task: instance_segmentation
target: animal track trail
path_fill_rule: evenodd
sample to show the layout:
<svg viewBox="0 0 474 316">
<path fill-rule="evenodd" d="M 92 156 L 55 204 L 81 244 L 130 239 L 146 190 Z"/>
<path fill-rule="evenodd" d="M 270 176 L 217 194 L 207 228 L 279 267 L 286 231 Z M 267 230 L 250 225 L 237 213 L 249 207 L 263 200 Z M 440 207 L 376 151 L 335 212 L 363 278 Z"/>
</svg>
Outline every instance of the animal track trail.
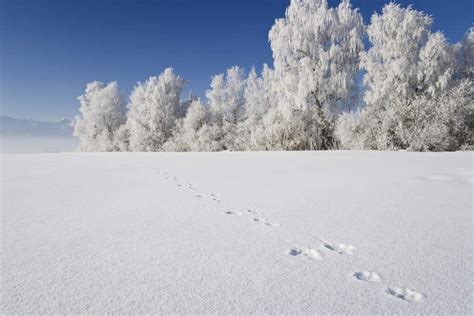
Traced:
<svg viewBox="0 0 474 316">
<path fill-rule="evenodd" d="M 309 243 L 302 238 L 298 239 L 304 243 L 298 242 L 295 244 L 278 235 L 281 230 L 273 230 L 281 241 L 291 247 L 286 254 L 293 257 L 301 257 L 313 260 L 322 260 L 325 254 L 323 250 L 329 251 L 345 255 L 353 255 L 355 247 L 349 244 L 339 243 L 330 243 L 314 235 L 309 234 L 321 242 L 322 250 L 309 247 L 301 247 L 296 245 Z M 214 193 L 205 194 L 201 193 L 196 193 L 197 188 L 192 184 L 181 180 L 177 177 L 162 170 L 145 165 L 145 167 L 153 169 L 155 173 L 161 175 L 164 179 L 172 181 L 178 187 L 189 190 L 193 193 L 195 197 L 208 200 L 214 202 L 219 203 L 223 202 L 220 196 Z M 386 293 L 398 299 L 413 303 L 420 302 L 424 299 L 425 295 L 409 288 L 389 287 L 385 289 Z M 251 222 L 274 228 L 279 227 L 279 223 L 269 221 L 266 217 L 255 217 L 262 213 L 261 211 L 249 208 L 241 211 L 225 211 L 223 214 L 233 216 L 242 216 L 247 215 L 252 216 Z M 377 284 L 381 282 L 381 278 L 378 273 L 371 271 L 360 271 L 352 273 L 351 277 L 359 281 Z M 450 180 L 450 176 L 440 175 L 434 175 L 428 180 Z M 472 181 L 472 174 L 469 180 Z"/>
<path fill-rule="evenodd" d="M 207 200 L 217 203 L 221 203 L 222 201 L 219 195 L 215 193 L 210 193 L 206 194 L 202 193 L 195 193 L 192 191 L 196 191 L 196 187 L 192 184 L 181 180 L 177 177 L 164 171 L 154 169 L 155 171 L 166 179 L 174 182 L 176 186 L 189 190 L 194 193 L 194 197 Z M 292 246 L 292 247 L 287 254 L 296 257 L 304 257 L 313 260 L 317 260 L 322 259 L 324 255 L 323 251 L 309 247 L 300 247 L 280 237 L 281 241 Z M 253 216 L 250 221 L 265 226 L 273 228 L 280 227 L 279 223 L 270 221 L 266 218 L 262 217 L 255 217 L 262 213 L 261 211 L 251 208 L 240 211 L 224 211 L 224 215 L 237 216 L 249 215 Z M 353 254 L 354 246 L 340 243 L 330 243 L 325 241 L 318 237 L 315 237 L 323 242 L 323 249 L 329 250 L 341 254 Z M 353 274 L 353 276 L 359 280 L 376 283 L 380 282 L 380 277 L 374 272 L 361 271 Z M 277 233 L 279 230 L 275 230 Z"/>
<path fill-rule="evenodd" d="M 196 187 L 191 183 L 187 183 L 182 181 L 177 177 L 171 174 L 169 174 L 164 170 L 152 168 L 151 166 L 146 166 L 149 168 L 154 169 L 156 173 L 160 174 L 166 179 L 171 181 L 176 182 L 176 186 L 187 189 L 192 191 L 196 191 Z M 341 254 L 352 254 L 353 246 L 338 243 L 334 244 L 328 243 L 325 242 L 324 246 L 329 250 L 337 252 Z M 219 195 L 215 193 L 204 194 L 202 193 L 196 193 L 195 196 L 196 198 L 205 199 L 212 201 L 216 203 L 221 203 L 223 202 Z M 258 210 L 249 208 L 243 211 L 228 211 L 224 212 L 226 215 L 241 216 L 245 214 L 250 215 L 258 215 L 262 213 Z M 276 222 L 272 222 L 265 218 L 254 217 L 250 222 L 258 223 L 268 227 L 275 228 L 280 226 L 280 224 Z M 315 257 L 321 257 L 321 251 L 310 248 L 299 249 L 304 256 Z"/>
<path fill-rule="evenodd" d="M 151 169 L 156 173 L 163 176 L 164 179 L 171 181 L 173 181 L 177 187 L 183 188 L 191 191 L 195 191 L 198 189 L 191 183 L 189 183 L 185 181 L 183 181 L 178 177 L 174 175 L 168 173 L 158 168 L 154 168 L 151 166 L 144 164 L 142 165 L 146 168 Z M 208 194 L 198 193 L 194 197 L 200 198 L 207 199 L 212 201 L 216 203 L 222 203 L 223 201 L 218 194 L 212 193 Z"/>
<path fill-rule="evenodd" d="M 392 287 L 394 288 L 387 288 L 385 292 L 397 298 L 410 302 L 419 302 L 423 300 L 424 296 L 424 295 L 418 292 L 408 288 Z"/>
<path fill-rule="evenodd" d="M 173 181 L 177 187 L 183 188 L 191 191 L 197 191 L 197 189 L 192 183 L 188 183 L 184 181 L 183 181 L 178 177 L 174 175 L 170 174 L 165 171 L 161 170 L 158 168 L 154 168 L 151 166 L 144 164 L 143 166 L 150 169 L 163 176 L 165 180 Z M 206 199 L 212 201 L 212 202 L 220 204 L 224 202 L 220 197 L 218 194 L 212 193 L 208 194 L 198 193 L 194 197 Z"/>
</svg>

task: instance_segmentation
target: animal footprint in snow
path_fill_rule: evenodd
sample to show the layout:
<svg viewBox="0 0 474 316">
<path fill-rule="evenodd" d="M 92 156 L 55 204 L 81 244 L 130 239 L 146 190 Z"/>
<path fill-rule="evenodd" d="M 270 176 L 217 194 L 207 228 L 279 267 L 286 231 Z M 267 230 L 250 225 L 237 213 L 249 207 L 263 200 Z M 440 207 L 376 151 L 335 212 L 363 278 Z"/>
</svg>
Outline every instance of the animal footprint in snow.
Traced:
<svg viewBox="0 0 474 316">
<path fill-rule="evenodd" d="M 420 293 L 408 288 L 403 288 L 396 287 L 392 288 L 387 288 L 386 292 L 389 294 L 401 299 L 411 302 L 419 302 L 423 299 L 424 295 Z"/>
<path fill-rule="evenodd" d="M 289 255 L 293 256 L 297 256 L 302 254 L 304 252 L 301 249 L 297 248 L 293 248 L 289 250 L 288 253 Z"/>
<path fill-rule="evenodd" d="M 243 213 L 239 211 L 233 212 L 235 211 L 227 211 L 224 213 L 228 215 L 232 215 L 241 216 L 242 214 Z"/>
<path fill-rule="evenodd" d="M 218 196 L 217 194 L 212 193 L 208 195 L 210 196 L 209 197 L 214 201 L 218 203 L 221 203 L 221 201 Z"/>
<path fill-rule="evenodd" d="M 309 248 L 295 248 L 297 247 L 290 249 L 288 252 L 289 255 L 293 256 L 297 256 L 301 255 L 306 257 L 310 259 L 320 259 L 323 257 L 322 256 L 321 252 L 315 249 Z"/>
<path fill-rule="evenodd" d="M 379 283 L 381 279 L 380 280 L 380 276 L 375 272 L 369 271 L 360 271 L 362 272 L 357 272 L 352 275 L 359 280 L 376 283 Z"/>
<path fill-rule="evenodd" d="M 353 249 L 354 251 L 355 247 L 351 245 L 347 245 L 342 243 L 336 243 L 334 244 L 325 244 L 324 247 L 332 251 L 336 252 L 340 254 L 353 254 Z"/>
<path fill-rule="evenodd" d="M 205 198 L 205 196 L 200 194 L 196 194 L 196 197 L 201 198 Z"/>
<path fill-rule="evenodd" d="M 278 223 L 270 222 L 266 222 L 265 225 L 268 226 L 273 227 L 277 227 L 281 225 Z"/>
<path fill-rule="evenodd" d="M 277 223 L 267 221 L 267 219 L 263 218 L 253 218 L 252 222 L 257 222 L 262 223 L 262 224 L 267 226 L 274 227 L 279 226 L 279 224 Z"/>
<path fill-rule="evenodd" d="M 248 209 L 246 211 L 247 213 L 255 215 L 259 214 L 260 213 L 256 210 Z"/>
</svg>

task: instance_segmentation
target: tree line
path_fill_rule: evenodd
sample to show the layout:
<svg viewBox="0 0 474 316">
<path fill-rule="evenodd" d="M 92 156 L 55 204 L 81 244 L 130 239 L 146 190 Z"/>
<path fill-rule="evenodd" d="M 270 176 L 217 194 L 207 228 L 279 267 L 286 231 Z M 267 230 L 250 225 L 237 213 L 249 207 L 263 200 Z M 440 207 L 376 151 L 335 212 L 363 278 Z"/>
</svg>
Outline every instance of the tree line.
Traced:
<svg viewBox="0 0 474 316">
<path fill-rule="evenodd" d="M 169 67 L 160 74 L 136 85 L 127 99 L 115 81 L 107 84 L 95 81 L 88 84 L 84 94 L 80 96 L 80 115 L 75 119 L 74 134 L 80 139 L 80 149 L 84 151 L 210 151 L 233 150 L 309 150 L 352 149 L 438 151 L 472 149 L 474 144 L 474 29 L 470 28 L 460 43 L 450 44 L 442 33 L 432 31 L 433 17 L 412 8 L 393 3 L 386 4 L 380 13 L 373 14 L 369 25 L 365 25 L 358 9 L 353 8 L 349 0 L 342 0 L 337 7 L 329 7 L 327 0 L 292 0 L 283 18 L 276 20 L 268 35 L 273 55 L 273 69 L 265 64 L 259 75 L 253 67 L 247 74 L 237 65 L 223 73 L 213 76 L 204 101 L 192 95 L 181 99 L 186 82 Z M 366 36 L 370 44 L 367 49 L 364 44 Z"/>
</svg>

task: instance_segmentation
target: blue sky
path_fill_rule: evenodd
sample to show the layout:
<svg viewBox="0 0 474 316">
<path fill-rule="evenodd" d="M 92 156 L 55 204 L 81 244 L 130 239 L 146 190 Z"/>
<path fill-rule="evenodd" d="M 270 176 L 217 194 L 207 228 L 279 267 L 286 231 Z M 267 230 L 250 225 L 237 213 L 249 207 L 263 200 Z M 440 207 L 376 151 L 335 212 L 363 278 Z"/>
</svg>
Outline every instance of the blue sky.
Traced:
<svg viewBox="0 0 474 316">
<path fill-rule="evenodd" d="M 239 65 L 248 70 L 253 65 L 260 70 L 263 63 L 272 64 L 271 52 L 267 38 L 268 32 L 275 19 L 283 16 L 289 0 L 84 0 L 0 0 L 0 59 L 1 101 L 0 114 L 42 120 L 54 120 L 61 117 L 74 117 L 77 113 L 78 106 L 77 96 L 82 93 L 86 83 L 93 80 L 107 82 L 116 80 L 122 89 L 129 93 L 137 81 L 143 81 L 151 75 L 157 75 L 165 68 L 171 66 L 180 75 L 189 81 L 188 88 L 202 96 L 209 85 L 211 76 L 233 65 Z M 451 42 L 458 42 L 474 21 L 474 0 L 404 0 L 398 2 L 404 5 L 412 4 L 416 8 L 432 15 L 435 19 L 434 30 L 442 30 Z M 353 6 L 360 8 L 366 23 L 374 11 L 380 11 L 386 0 L 352 0 Z M 337 0 L 329 0 L 332 5 L 337 4 Z"/>
</svg>

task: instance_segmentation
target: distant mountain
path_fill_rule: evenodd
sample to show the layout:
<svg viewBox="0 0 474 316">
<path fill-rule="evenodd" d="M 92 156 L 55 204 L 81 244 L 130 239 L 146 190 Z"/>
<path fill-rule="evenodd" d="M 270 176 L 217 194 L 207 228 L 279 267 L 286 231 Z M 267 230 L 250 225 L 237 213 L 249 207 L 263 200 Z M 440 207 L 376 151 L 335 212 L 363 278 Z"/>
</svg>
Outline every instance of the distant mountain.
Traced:
<svg viewBox="0 0 474 316">
<path fill-rule="evenodd" d="M 27 136 L 40 137 L 44 136 L 53 137 L 72 137 L 73 128 L 71 120 L 63 118 L 55 122 L 44 122 L 27 119 L 20 119 L 7 116 L 0 116 L 0 136 Z"/>
</svg>

